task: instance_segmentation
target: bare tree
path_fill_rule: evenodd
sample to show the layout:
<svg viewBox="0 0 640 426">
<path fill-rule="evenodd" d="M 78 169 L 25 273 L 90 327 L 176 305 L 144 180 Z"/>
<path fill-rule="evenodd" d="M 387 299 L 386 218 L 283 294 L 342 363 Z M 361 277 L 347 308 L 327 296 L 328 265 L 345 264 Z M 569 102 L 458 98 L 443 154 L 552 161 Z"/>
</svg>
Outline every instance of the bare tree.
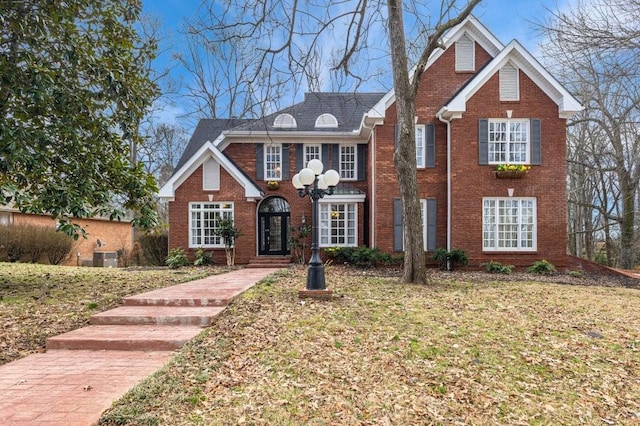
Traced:
<svg viewBox="0 0 640 426">
<path fill-rule="evenodd" d="M 416 95 L 430 54 L 440 48 L 443 34 L 466 18 L 481 0 L 443 0 L 431 9 L 425 3 L 416 1 L 388 0 L 386 9 L 379 3 L 366 0 L 331 0 L 320 3 L 309 0 L 259 0 L 250 4 L 239 0 L 232 0 L 223 6 L 213 0 L 206 3 L 206 21 L 201 21 L 197 26 L 199 33 L 208 32 L 207 41 L 214 45 L 250 46 L 251 53 L 250 60 L 242 62 L 251 68 L 248 80 L 254 81 L 259 78 L 264 85 L 258 99 L 268 102 L 276 100 L 273 90 L 279 95 L 286 87 L 292 94 L 301 89 L 318 89 L 335 83 L 345 90 L 356 90 L 377 79 L 381 57 L 386 61 L 390 52 L 393 75 L 393 84 L 399 124 L 399 139 L 394 157 L 403 206 L 405 249 L 404 269 L 402 283 L 427 283 L 426 266 L 422 235 L 417 187 L 414 121 Z M 411 36 L 408 40 L 404 20 L 410 23 Z M 380 49 L 386 38 L 389 49 Z"/>
<path fill-rule="evenodd" d="M 633 268 L 637 255 L 635 245 L 635 234 L 637 187 L 640 182 L 640 81 L 640 26 L 636 18 L 640 12 L 640 1 L 615 1 L 593 0 L 587 4 L 582 2 L 564 12 L 557 12 L 544 26 L 550 41 L 546 52 L 555 64 L 566 85 L 574 90 L 585 106 L 585 112 L 573 119 L 570 129 L 575 139 L 582 139 L 579 144 L 572 144 L 573 148 L 591 147 L 591 151 L 583 149 L 579 156 L 588 155 L 580 161 L 586 170 L 590 168 L 600 179 L 596 186 L 599 196 L 594 198 L 592 208 L 601 215 L 609 262 L 615 257 L 612 238 L 619 239 L 619 265 L 624 268 Z M 589 133 L 583 133 L 584 126 L 589 129 Z"/>
</svg>

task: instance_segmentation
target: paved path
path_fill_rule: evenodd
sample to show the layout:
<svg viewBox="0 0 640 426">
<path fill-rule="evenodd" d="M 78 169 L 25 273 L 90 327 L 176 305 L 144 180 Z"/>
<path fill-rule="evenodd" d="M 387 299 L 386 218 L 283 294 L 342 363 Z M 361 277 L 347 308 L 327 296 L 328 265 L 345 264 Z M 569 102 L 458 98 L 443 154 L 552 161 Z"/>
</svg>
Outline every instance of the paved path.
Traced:
<svg viewBox="0 0 640 426">
<path fill-rule="evenodd" d="M 278 269 L 264 268 L 260 269 L 244 269 L 205 278 L 126 298 L 123 303 L 127 306 L 93 316 L 88 327 L 48 339 L 46 353 L 34 354 L 10 363 L 0 366 L 0 425 L 42 425 L 87 426 L 96 423 L 104 410 L 131 388 L 166 364 L 174 354 L 173 350 L 157 350 L 160 346 L 156 339 L 150 342 L 142 340 L 126 346 L 117 340 L 126 335 L 123 341 L 132 342 L 131 329 L 142 329 L 147 336 L 152 329 L 157 334 L 170 336 L 177 333 L 170 330 L 188 329 L 187 337 L 178 343 L 177 348 L 201 331 L 235 297 Z M 203 306 L 216 307 L 209 317 L 202 319 Z M 175 306 L 177 319 L 171 319 L 170 308 Z M 186 315 L 183 311 L 189 307 L 194 309 L 193 315 Z M 192 325 L 185 325 L 184 321 L 192 321 Z M 138 311 L 132 312 L 135 306 L 139 307 Z"/>
</svg>

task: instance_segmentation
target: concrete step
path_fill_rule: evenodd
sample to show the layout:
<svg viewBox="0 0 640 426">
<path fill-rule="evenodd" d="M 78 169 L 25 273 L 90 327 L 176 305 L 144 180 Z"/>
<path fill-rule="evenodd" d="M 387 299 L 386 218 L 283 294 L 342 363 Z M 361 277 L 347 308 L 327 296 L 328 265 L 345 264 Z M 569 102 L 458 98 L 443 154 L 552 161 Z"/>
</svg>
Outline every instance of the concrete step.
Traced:
<svg viewBox="0 0 640 426">
<path fill-rule="evenodd" d="M 165 351 L 178 349 L 201 332 L 202 328 L 198 326 L 169 326 L 147 325 L 92 325 L 46 339 L 46 348 L 50 350 L 56 349 L 79 350 L 111 350 L 134 351 Z"/>
<path fill-rule="evenodd" d="M 224 307 L 237 295 L 233 294 L 226 295 L 222 294 L 216 296 L 212 296 L 210 291 L 203 291 L 202 294 L 193 294 L 183 297 L 178 296 L 160 297 L 145 294 L 127 297 L 122 300 L 124 306 L 137 306 L 141 307 L 145 306 L 152 307 Z"/>
<path fill-rule="evenodd" d="M 122 306 L 117 308 L 91 316 L 89 321 L 91 325 L 141 325 L 145 324 L 154 325 L 190 325 L 202 327 L 206 327 L 210 326 L 213 320 L 225 307 L 186 307 L 164 306 Z"/>
<path fill-rule="evenodd" d="M 286 268 L 290 266 L 291 262 L 291 256 L 259 256 L 251 259 L 245 268 Z"/>
</svg>

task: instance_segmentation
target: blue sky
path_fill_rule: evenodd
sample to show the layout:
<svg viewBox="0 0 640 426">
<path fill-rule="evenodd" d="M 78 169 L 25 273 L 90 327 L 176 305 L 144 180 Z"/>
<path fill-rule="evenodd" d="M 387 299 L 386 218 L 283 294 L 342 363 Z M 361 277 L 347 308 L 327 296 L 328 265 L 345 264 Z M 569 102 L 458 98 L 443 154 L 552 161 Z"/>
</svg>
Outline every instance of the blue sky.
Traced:
<svg viewBox="0 0 640 426">
<path fill-rule="evenodd" d="M 473 10 L 474 15 L 493 32 L 493 34 L 505 44 L 509 43 L 512 39 L 516 39 L 520 42 L 536 57 L 540 39 L 531 22 L 539 22 L 545 19 L 549 14 L 547 9 L 554 10 L 565 5 L 572 0 L 485 0 Z M 180 44 L 180 35 L 178 31 L 184 19 L 194 17 L 202 0 L 143 0 L 143 13 L 148 13 L 157 17 L 162 22 L 162 32 L 168 36 L 165 41 L 166 47 L 179 48 Z M 162 121 L 172 121 L 172 117 L 181 113 L 185 106 L 177 105 L 166 109 L 162 117 Z M 166 66 L 167 61 L 171 61 L 170 52 L 165 52 L 156 61 L 159 67 Z M 184 71 L 178 68 L 173 70 L 174 77 L 188 78 Z M 192 126 L 196 123 L 179 121 L 181 125 Z M 433 0 L 435 6 L 441 2 Z"/>
</svg>

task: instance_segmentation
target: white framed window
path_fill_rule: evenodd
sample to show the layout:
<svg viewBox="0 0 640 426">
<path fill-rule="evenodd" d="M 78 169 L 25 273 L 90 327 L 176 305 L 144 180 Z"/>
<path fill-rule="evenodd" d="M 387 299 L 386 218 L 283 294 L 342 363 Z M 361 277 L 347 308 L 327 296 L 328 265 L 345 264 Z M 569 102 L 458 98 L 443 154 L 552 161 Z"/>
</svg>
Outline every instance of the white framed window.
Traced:
<svg viewBox="0 0 640 426">
<path fill-rule="evenodd" d="M 203 190 L 220 190 L 220 166 L 218 162 L 213 158 L 209 158 L 203 165 Z"/>
<path fill-rule="evenodd" d="M 344 246 L 354 247 L 358 245 L 357 228 L 357 203 L 347 202 L 343 203 L 327 202 L 320 202 L 319 206 L 320 212 L 320 239 L 319 244 L 321 247 Z"/>
<path fill-rule="evenodd" d="M 528 164 L 529 160 L 530 141 L 529 120 L 513 120 L 509 119 L 505 120 L 490 119 L 488 122 L 488 160 L 489 164 L 509 163 L 514 164 Z"/>
<path fill-rule="evenodd" d="M 514 65 L 508 62 L 499 71 L 499 81 L 500 101 L 519 101 L 519 71 Z"/>
<path fill-rule="evenodd" d="M 287 113 L 285 113 L 278 115 L 274 120 L 273 127 L 280 128 L 295 128 L 297 127 L 297 123 L 295 119 L 292 115 Z"/>
<path fill-rule="evenodd" d="M 281 180 L 282 178 L 281 172 L 282 166 L 282 146 L 278 144 L 272 145 L 265 145 L 264 152 L 264 160 L 265 180 Z"/>
<path fill-rule="evenodd" d="M 475 71 L 475 42 L 465 33 L 455 44 L 455 71 Z"/>
<path fill-rule="evenodd" d="M 340 178 L 343 180 L 357 180 L 357 149 L 356 145 L 340 145 L 339 152 L 340 156 L 339 167 Z"/>
<path fill-rule="evenodd" d="M 537 221 L 536 198 L 499 198 L 483 198 L 483 251 L 535 251 L 537 240 Z"/>
<path fill-rule="evenodd" d="M 416 152 L 416 156 L 417 168 L 425 168 L 426 138 L 425 125 L 415 125 L 415 136 Z"/>
<path fill-rule="evenodd" d="M 327 113 L 324 113 L 317 117 L 315 124 L 316 129 L 317 128 L 337 128 L 338 126 L 338 122 L 336 118 L 336 117 L 331 114 Z"/>
<path fill-rule="evenodd" d="M 318 159 L 318 160 L 322 161 L 322 153 L 321 144 L 304 144 L 304 168 L 308 163 L 308 162 L 314 159 Z"/>
<path fill-rule="evenodd" d="M 233 218 L 233 203 L 229 202 L 218 202 L 214 203 L 208 202 L 193 202 L 189 204 L 189 248 L 196 248 L 202 247 L 207 248 L 220 248 L 224 247 L 224 242 L 222 238 L 215 235 L 216 228 L 218 230 L 220 220 L 224 218 Z"/>
</svg>

